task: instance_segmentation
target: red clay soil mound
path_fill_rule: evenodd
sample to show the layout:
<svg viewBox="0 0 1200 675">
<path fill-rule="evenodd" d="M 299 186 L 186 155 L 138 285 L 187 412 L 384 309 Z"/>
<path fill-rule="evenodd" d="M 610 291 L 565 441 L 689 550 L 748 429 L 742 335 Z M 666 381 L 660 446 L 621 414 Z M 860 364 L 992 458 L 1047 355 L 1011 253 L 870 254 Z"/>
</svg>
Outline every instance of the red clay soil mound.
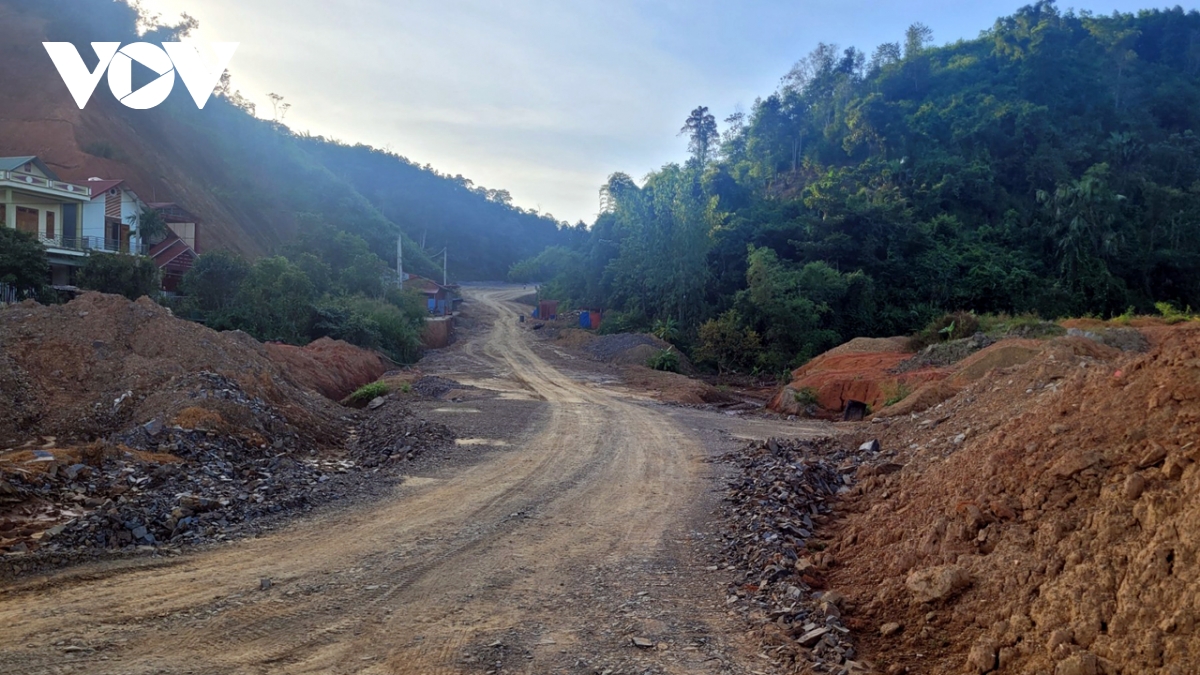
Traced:
<svg viewBox="0 0 1200 675">
<path fill-rule="evenodd" d="M 767 407 L 782 413 L 799 414 L 808 402 L 807 390 L 815 391 L 817 405 L 827 411 L 841 411 L 849 400 L 863 401 L 877 411 L 902 386 L 913 389 L 925 383 L 940 380 L 947 376 L 948 370 L 929 368 L 898 374 L 892 372 L 900 363 L 911 357 L 911 353 L 902 351 L 880 352 L 844 350 L 840 347 L 817 357 L 793 372 L 793 381 L 775 394 Z"/>
<path fill-rule="evenodd" d="M 1009 339 L 998 342 L 950 366 L 928 367 L 900 373 L 894 371 L 913 355 L 906 350 L 907 339 L 902 338 L 864 339 L 858 338 L 825 353 L 793 372 L 793 381 L 774 395 L 768 407 L 779 412 L 794 414 L 801 412 L 810 398 L 805 391 L 815 392 L 817 406 L 829 412 L 842 411 L 849 400 L 865 401 L 880 416 L 898 416 L 925 409 L 948 399 L 968 384 L 981 378 L 993 369 L 1014 366 L 1028 361 L 1042 349 L 1045 343 L 1035 340 Z M 897 403 L 884 407 L 887 402 L 906 390 L 913 392 Z"/>
<path fill-rule="evenodd" d="M 860 337 L 852 339 L 826 352 L 824 356 L 831 356 L 849 353 L 905 353 L 912 354 L 908 348 L 909 339 L 905 337 L 875 338 Z"/>
<path fill-rule="evenodd" d="M 119 296 L 89 292 L 65 305 L 42 306 L 30 301 L 0 309 L 0 447 L 20 444 L 34 435 L 57 436 L 61 440 L 88 441 L 156 419 L 165 425 L 185 408 L 197 406 L 215 411 L 228 420 L 248 412 L 237 401 L 248 396 L 255 411 L 266 405 L 313 442 L 340 437 L 340 407 L 306 388 L 270 359 L 263 345 L 242 332 L 220 332 L 174 317 L 169 310 L 143 297 L 135 303 Z"/>
<path fill-rule="evenodd" d="M 882 672 L 948 674 L 999 672 L 1067 675 L 1200 672 L 1200 368 L 1200 326 L 1178 326 L 1147 354 L 1129 356 L 1082 338 L 1055 339 L 1024 365 L 1000 367 L 917 419 L 860 425 L 864 432 L 878 435 L 896 473 L 870 471 L 840 505 L 845 516 L 821 535 L 836 563 L 827 581 L 850 599 L 847 625 L 857 629 L 860 652 Z"/>
<path fill-rule="evenodd" d="M 265 344 L 268 356 L 274 361 L 287 369 L 288 373 L 297 383 L 319 392 L 330 399 L 339 401 L 360 387 L 380 378 L 387 370 L 383 360 L 378 354 L 355 346 L 340 340 L 321 338 L 303 347 L 274 343 Z"/>
<path fill-rule="evenodd" d="M 1046 343 L 1034 340 L 1009 339 L 992 345 L 947 368 L 950 373 L 945 379 L 927 381 L 897 403 L 878 410 L 876 414 L 881 417 L 899 417 L 926 410 L 952 397 L 968 385 L 983 378 L 994 370 L 1014 367 L 1026 363 L 1042 351 Z"/>
</svg>

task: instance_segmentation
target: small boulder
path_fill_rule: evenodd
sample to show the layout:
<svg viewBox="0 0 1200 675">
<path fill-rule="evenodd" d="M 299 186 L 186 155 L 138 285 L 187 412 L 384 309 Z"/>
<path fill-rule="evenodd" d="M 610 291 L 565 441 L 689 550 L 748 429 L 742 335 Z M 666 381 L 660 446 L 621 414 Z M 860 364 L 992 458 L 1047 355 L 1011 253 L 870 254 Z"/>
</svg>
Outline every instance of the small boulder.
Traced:
<svg viewBox="0 0 1200 675">
<path fill-rule="evenodd" d="M 796 641 L 802 646 L 812 648 L 825 635 L 830 632 L 831 629 L 827 627 L 821 627 L 809 631 L 800 636 Z"/>
<path fill-rule="evenodd" d="M 1050 471 L 1052 475 L 1062 478 L 1069 478 L 1101 462 L 1102 458 L 1098 452 L 1092 451 L 1084 451 L 1080 452 L 1071 452 L 1061 457 L 1051 466 Z"/>
<path fill-rule="evenodd" d="M 1096 656 L 1088 652 L 1079 652 L 1071 655 L 1059 662 L 1055 668 L 1055 675 L 1098 675 L 1100 670 L 1098 660 Z"/>
<path fill-rule="evenodd" d="M 386 399 L 383 397 L 376 397 L 370 401 L 367 406 L 368 410 L 373 410 L 377 409 L 381 407 L 386 403 Z"/>
<path fill-rule="evenodd" d="M 1052 653 L 1060 646 L 1066 644 L 1070 645 L 1073 639 L 1069 631 L 1060 628 L 1052 631 L 1047 640 L 1046 647 L 1048 652 Z"/>
<path fill-rule="evenodd" d="M 836 591 L 829 590 L 824 592 L 820 596 L 820 601 L 831 603 L 843 609 L 846 599 L 844 595 Z"/>
<path fill-rule="evenodd" d="M 967 665 L 969 672 L 981 675 L 995 670 L 997 666 L 997 645 L 989 638 L 985 637 L 976 641 L 968 652 Z"/>
<path fill-rule="evenodd" d="M 955 565 L 946 565 L 917 570 L 911 573 L 906 580 L 906 586 L 913 594 L 916 602 L 932 602 L 948 599 L 968 587 L 971 583 L 971 577 L 965 569 Z"/>
<path fill-rule="evenodd" d="M 1145 489 L 1146 483 L 1145 479 L 1141 474 L 1135 473 L 1128 476 L 1124 484 L 1124 493 L 1126 498 L 1132 500 L 1138 499 Z"/>
<path fill-rule="evenodd" d="M 862 444 L 858 450 L 861 452 L 865 452 L 878 453 L 880 450 L 880 444 L 877 439 L 873 439 Z"/>
<path fill-rule="evenodd" d="M 1157 443 L 1151 442 L 1151 446 L 1142 456 L 1136 465 L 1140 469 L 1144 469 L 1156 465 L 1166 459 L 1168 453 L 1164 447 Z"/>
<path fill-rule="evenodd" d="M 879 630 L 880 635 L 884 637 L 888 637 L 899 633 L 902 629 L 902 624 L 895 622 L 890 622 L 882 625 Z"/>
</svg>

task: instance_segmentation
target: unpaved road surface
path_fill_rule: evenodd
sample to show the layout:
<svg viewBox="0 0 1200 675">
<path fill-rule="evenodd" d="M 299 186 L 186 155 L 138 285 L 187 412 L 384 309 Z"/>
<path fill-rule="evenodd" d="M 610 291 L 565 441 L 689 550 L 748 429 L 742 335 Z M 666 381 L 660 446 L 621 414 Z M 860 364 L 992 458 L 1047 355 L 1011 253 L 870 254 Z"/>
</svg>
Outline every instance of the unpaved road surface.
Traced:
<svg viewBox="0 0 1200 675">
<path fill-rule="evenodd" d="M 510 301 L 521 289 L 482 288 L 469 291 L 481 329 L 458 347 L 458 363 L 476 364 L 480 382 L 502 393 L 485 407 L 466 401 L 433 408 L 428 414 L 485 420 L 487 415 L 507 415 L 495 428 L 519 428 L 512 441 L 453 471 L 413 477 L 381 501 L 326 512 L 258 538 L 167 557 L 89 564 L 0 588 L 0 673 L 612 673 L 746 673 L 770 671 L 770 666 L 742 634 L 746 627 L 723 609 L 725 573 L 703 554 L 715 548 L 711 512 L 718 487 L 711 458 L 716 435 L 730 436 L 722 415 L 648 405 L 587 378 L 566 373 L 534 352 Z M 763 422 L 757 432 L 803 434 L 807 428 Z M 755 435 L 752 421 L 728 419 L 738 435 Z M 631 637 L 647 638 L 651 647 L 633 647 Z"/>
</svg>

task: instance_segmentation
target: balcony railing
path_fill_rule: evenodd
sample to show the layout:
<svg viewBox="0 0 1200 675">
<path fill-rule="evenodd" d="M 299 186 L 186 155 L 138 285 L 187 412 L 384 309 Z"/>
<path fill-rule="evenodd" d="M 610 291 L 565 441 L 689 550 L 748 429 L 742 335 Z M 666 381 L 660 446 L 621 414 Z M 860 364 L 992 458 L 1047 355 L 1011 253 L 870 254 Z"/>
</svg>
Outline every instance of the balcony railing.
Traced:
<svg viewBox="0 0 1200 675">
<path fill-rule="evenodd" d="M 56 181 L 33 175 L 11 171 L 0 171 L 0 181 L 10 181 L 14 183 L 28 185 L 72 194 L 78 197 L 90 197 L 91 188 L 60 181 Z"/>
<path fill-rule="evenodd" d="M 119 240 L 100 237 L 76 237 L 72 238 L 62 237 L 52 239 L 41 237 L 41 241 L 44 246 L 77 251 L 89 252 L 93 251 L 100 252 L 122 253 L 140 255 L 146 255 L 149 247 L 143 244 L 139 245 L 132 242 L 126 242 Z"/>
</svg>

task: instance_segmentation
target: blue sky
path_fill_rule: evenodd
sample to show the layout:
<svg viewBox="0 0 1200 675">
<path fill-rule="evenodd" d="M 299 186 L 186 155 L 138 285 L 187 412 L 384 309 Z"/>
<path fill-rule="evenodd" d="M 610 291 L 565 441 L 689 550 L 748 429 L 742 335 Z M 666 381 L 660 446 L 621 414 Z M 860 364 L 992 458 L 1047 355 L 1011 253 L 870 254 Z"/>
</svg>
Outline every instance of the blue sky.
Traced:
<svg viewBox="0 0 1200 675">
<path fill-rule="evenodd" d="M 518 205 L 551 213 L 561 220 L 592 222 L 598 207 L 598 189 L 610 173 L 623 170 L 638 179 L 663 164 L 684 157 L 687 142 L 676 135 L 691 108 L 707 104 L 719 120 L 774 90 L 791 65 L 822 41 L 871 51 L 881 42 L 900 41 L 907 26 L 919 20 L 932 28 L 937 45 L 971 38 L 1027 2 L 976 0 L 741 0 L 737 2 L 706 0 L 442 0 L 435 2 L 377 0 L 141 0 L 144 6 L 170 19 L 185 11 L 200 20 L 199 40 L 241 42 L 230 67 L 236 87 L 259 104 L 260 116 L 271 116 L 267 92 L 281 93 L 292 106 L 285 121 L 295 129 L 385 148 L 488 187 L 509 189 Z M 1092 0 L 1058 5 L 1106 13 L 1164 5 L 1125 0 Z M 1199 1 L 1178 3 L 1191 10 Z"/>
</svg>

